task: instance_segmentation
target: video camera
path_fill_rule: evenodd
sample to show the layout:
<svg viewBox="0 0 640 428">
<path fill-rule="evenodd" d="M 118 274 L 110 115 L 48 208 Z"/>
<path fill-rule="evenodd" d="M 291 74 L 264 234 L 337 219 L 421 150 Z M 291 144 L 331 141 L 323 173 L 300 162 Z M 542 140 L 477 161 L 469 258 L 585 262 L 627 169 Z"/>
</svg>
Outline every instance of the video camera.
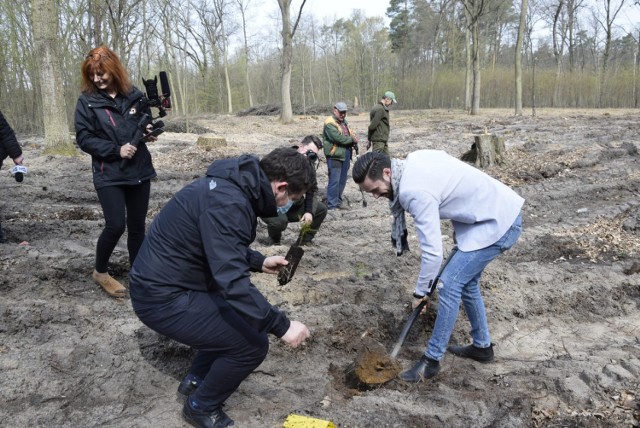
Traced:
<svg viewBox="0 0 640 428">
<path fill-rule="evenodd" d="M 159 117 L 163 117 L 167 114 L 166 110 L 171 109 L 170 88 L 167 75 L 165 71 L 161 71 L 159 72 L 162 94 L 159 94 L 157 86 L 158 76 L 154 76 L 154 79 L 142 80 L 145 87 L 148 104 L 149 107 L 157 107 L 159 110 Z"/>
<path fill-rule="evenodd" d="M 18 182 L 22 182 L 25 174 L 27 173 L 27 169 L 25 166 L 21 165 L 14 165 L 14 167 L 10 169 L 11 174 L 13 175 L 17 183 Z"/>
<path fill-rule="evenodd" d="M 141 78 L 146 92 L 146 96 L 141 107 L 145 110 L 148 107 L 154 107 L 159 109 L 158 117 L 153 117 L 146 113 L 143 113 L 141 118 L 137 125 L 138 130 L 130 144 L 136 147 L 142 139 L 150 136 L 158 136 L 163 132 L 164 122 L 156 119 L 167 115 L 167 110 L 171 109 L 170 87 L 167 75 L 165 71 L 160 71 L 159 74 L 162 94 L 159 94 L 157 85 L 158 81 L 158 75 L 151 79 Z M 125 168 L 127 163 L 127 159 L 122 159 L 120 166 L 121 170 Z M 153 129 L 149 134 L 146 127 L 150 124 L 153 124 Z"/>
</svg>

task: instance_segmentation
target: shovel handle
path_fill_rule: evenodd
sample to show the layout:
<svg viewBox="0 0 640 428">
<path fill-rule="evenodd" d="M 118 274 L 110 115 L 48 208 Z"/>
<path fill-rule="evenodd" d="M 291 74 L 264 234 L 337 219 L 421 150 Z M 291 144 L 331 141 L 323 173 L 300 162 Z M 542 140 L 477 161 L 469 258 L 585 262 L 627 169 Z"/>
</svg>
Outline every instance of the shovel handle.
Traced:
<svg viewBox="0 0 640 428">
<path fill-rule="evenodd" d="M 407 320 L 393 349 L 391 353 L 391 357 L 395 358 L 399 352 L 408 334 L 419 315 L 427 303 L 427 300 L 423 300 L 414 310 L 411 314 Z"/>
<path fill-rule="evenodd" d="M 414 310 L 407 320 L 403 328 L 397 341 L 392 350 L 391 355 L 392 358 L 395 358 L 399 352 L 408 334 L 419 315 L 424 307 L 427 303 L 427 299 L 420 301 L 420 303 Z M 433 289 L 435 289 L 441 275 L 446 267 L 453 256 L 457 251 L 457 247 L 453 247 L 444 263 L 442 265 L 439 272 L 433 282 Z"/>
</svg>

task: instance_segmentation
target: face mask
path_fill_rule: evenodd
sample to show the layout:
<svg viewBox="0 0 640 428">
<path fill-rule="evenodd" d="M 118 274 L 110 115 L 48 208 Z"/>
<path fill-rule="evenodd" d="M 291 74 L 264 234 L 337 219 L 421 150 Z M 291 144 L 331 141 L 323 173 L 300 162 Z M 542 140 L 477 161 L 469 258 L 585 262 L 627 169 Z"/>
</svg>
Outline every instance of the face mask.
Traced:
<svg viewBox="0 0 640 428">
<path fill-rule="evenodd" d="M 278 215 L 284 214 L 287 213 L 293 204 L 294 202 L 290 199 L 288 199 L 288 203 L 281 207 L 277 207 L 277 211 Z"/>
</svg>

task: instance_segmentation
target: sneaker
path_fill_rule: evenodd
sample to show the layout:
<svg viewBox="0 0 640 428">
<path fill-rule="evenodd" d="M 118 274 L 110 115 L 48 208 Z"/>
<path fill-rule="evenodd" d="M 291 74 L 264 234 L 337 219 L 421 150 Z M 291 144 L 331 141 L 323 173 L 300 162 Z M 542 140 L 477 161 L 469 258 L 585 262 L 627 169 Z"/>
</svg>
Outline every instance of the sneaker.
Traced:
<svg viewBox="0 0 640 428">
<path fill-rule="evenodd" d="M 492 343 L 489 347 L 485 348 L 480 348 L 473 345 L 463 346 L 449 346 L 447 349 L 448 351 L 457 356 L 464 358 L 469 358 L 482 363 L 491 362 L 494 358 L 493 345 Z"/>
<path fill-rule="evenodd" d="M 419 362 L 418 362 L 410 369 L 400 374 L 401 379 L 406 382 L 416 383 L 435 377 L 438 373 L 440 369 L 439 365 L 439 361 L 429 358 L 423 355 Z"/>
<path fill-rule="evenodd" d="M 191 400 L 186 400 L 186 401 L 183 407 L 182 414 L 183 418 L 190 424 L 196 427 L 203 428 L 223 428 L 235 425 L 234 422 L 223 410 L 219 408 L 209 413 L 204 412 L 198 409 L 194 409 L 191 404 Z"/>
<path fill-rule="evenodd" d="M 177 392 L 180 398 L 184 399 L 194 393 L 201 383 L 202 379 L 197 376 L 191 374 L 187 374 L 183 379 L 179 385 Z"/>
</svg>

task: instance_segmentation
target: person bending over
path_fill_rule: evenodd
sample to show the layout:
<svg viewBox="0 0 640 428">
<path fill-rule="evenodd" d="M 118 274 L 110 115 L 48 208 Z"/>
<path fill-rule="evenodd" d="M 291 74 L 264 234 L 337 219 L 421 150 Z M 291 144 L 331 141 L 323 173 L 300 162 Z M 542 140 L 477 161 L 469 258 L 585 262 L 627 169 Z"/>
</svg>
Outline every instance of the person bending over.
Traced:
<svg viewBox="0 0 640 428">
<path fill-rule="evenodd" d="M 411 369 L 402 373 L 401 378 L 408 382 L 416 382 L 434 377 L 439 371 L 439 363 L 447 350 L 456 355 L 482 362 L 492 361 L 494 355 L 483 301 L 480 290 L 480 279 L 484 269 L 492 260 L 513 246 L 521 233 L 523 198 L 507 186 L 474 167 L 439 150 L 421 150 L 409 154 L 405 160 L 393 159 L 379 152 L 369 152 L 359 158 L 353 169 L 353 179 L 363 190 L 372 194 L 376 199 L 381 196 L 388 198 L 393 216 L 392 239 L 398 256 L 408 249 L 404 212 L 408 211 L 413 217 L 422 254 L 421 266 L 413 296 L 413 308 L 417 307 L 424 299 L 438 272 L 443 258 L 443 250 L 440 219 L 448 219 L 452 222 L 457 249 L 442 272 L 437 288 L 439 293 L 437 316 L 434 327 L 423 356 Z M 461 301 L 470 322 L 472 343 L 467 346 L 447 346 L 456 321 Z"/>
<path fill-rule="evenodd" d="M 211 164 L 205 176 L 184 187 L 163 208 L 153 221 L 130 273 L 130 291 L 133 309 L 141 321 L 151 329 L 197 350 L 189 371 L 178 387 L 178 392 L 187 397 L 181 412 L 186 421 L 197 427 L 224 427 L 232 425 L 233 421 L 222 409 L 223 403 L 265 358 L 269 347 L 268 333 L 273 334 L 295 348 L 310 336 L 308 328 L 299 321 L 290 321 L 286 315 L 271 304 L 251 281 L 251 272 L 276 273 L 288 263 L 283 256 L 267 257 L 249 247 L 256 237 L 257 217 L 274 217 L 278 209 L 302 198 L 305 193 L 316 185 L 315 172 L 304 155 L 291 148 L 278 148 L 260 160 L 250 155 L 216 161 Z"/>
</svg>

